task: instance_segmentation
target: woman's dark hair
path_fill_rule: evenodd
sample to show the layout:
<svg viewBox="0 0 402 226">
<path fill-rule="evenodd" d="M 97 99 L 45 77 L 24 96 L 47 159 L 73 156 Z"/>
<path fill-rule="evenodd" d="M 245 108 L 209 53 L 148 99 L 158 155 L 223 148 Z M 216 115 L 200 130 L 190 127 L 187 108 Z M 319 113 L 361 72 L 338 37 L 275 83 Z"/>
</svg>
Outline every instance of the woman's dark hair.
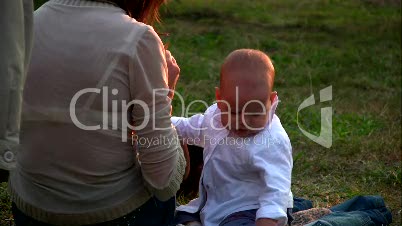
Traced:
<svg viewBox="0 0 402 226">
<path fill-rule="evenodd" d="M 107 0 L 114 3 L 124 10 L 125 10 L 128 15 L 133 18 L 140 22 L 141 22 L 152 25 L 155 22 L 159 22 L 159 9 L 161 5 L 166 1 L 164 0 Z"/>
</svg>

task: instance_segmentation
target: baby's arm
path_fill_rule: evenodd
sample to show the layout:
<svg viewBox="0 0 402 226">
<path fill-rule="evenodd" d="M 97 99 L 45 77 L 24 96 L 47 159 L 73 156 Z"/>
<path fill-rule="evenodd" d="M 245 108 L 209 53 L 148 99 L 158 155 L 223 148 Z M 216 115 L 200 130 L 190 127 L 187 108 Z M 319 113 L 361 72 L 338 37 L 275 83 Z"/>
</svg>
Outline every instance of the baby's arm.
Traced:
<svg viewBox="0 0 402 226">
<path fill-rule="evenodd" d="M 172 124 L 174 125 L 178 134 L 181 140 L 182 138 L 186 144 L 199 146 L 204 147 L 204 138 L 203 136 L 205 128 L 203 128 L 204 120 L 204 115 L 202 114 L 197 114 L 189 118 L 179 117 L 171 117 Z"/>
<path fill-rule="evenodd" d="M 292 161 L 291 146 L 287 134 L 283 139 L 273 140 L 268 140 L 270 145 L 267 147 L 257 151 L 251 157 L 251 164 L 258 172 L 263 183 L 264 188 L 259 198 L 260 207 L 257 212 L 257 226 L 268 225 L 283 225 L 287 218 L 287 212 L 289 193 L 290 193 L 291 181 Z"/>
</svg>

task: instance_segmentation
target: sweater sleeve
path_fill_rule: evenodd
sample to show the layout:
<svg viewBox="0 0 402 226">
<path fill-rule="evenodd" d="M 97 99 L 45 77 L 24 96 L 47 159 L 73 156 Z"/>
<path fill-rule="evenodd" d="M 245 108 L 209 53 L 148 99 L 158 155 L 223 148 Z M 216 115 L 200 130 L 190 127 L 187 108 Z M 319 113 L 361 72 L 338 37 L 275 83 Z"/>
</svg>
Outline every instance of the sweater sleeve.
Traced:
<svg viewBox="0 0 402 226">
<path fill-rule="evenodd" d="M 147 141 L 145 142 L 138 142 L 138 158 L 141 164 L 142 173 L 146 183 L 153 192 L 159 199 L 164 200 L 174 196 L 179 187 L 183 177 L 185 168 L 185 161 L 182 149 L 179 144 L 177 134 L 171 123 L 170 117 L 171 101 L 167 96 L 168 92 L 167 77 L 167 67 L 163 45 L 160 39 L 151 26 L 145 26 L 145 31 L 137 42 L 136 51 L 130 64 L 129 73 L 131 96 L 135 103 L 132 106 L 132 120 L 138 141 Z"/>
<path fill-rule="evenodd" d="M 1 102 L 0 111 L 0 169 L 4 169 L 9 170 L 15 167 L 16 156 L 19 140 L 20 118 L 21 112 L 22 96 L 26 72 L 29 62 L 32 43 L 33 3 L 29 0 L 22 1 L 2 1 L 0 4 L 1 13 L 0 14 L 0 26 L 2 29 L 2 34 L 0 38 L 0 98 Z"/>
</svg>

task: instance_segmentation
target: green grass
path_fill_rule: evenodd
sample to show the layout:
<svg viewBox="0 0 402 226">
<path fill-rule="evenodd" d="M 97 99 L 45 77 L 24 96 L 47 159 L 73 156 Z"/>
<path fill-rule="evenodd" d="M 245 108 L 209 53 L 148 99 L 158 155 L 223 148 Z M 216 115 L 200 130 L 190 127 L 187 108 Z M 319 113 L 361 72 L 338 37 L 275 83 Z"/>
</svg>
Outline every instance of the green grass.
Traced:
<svg viewBox="0 0 402 226">
<path fill-rule="evenodd" d="M 400 1 L 350 0 L 248 0 L 173 0 L 161 10 L 163 22 L 157 29 L 162 32 L 169 32 L 171 36 L 161 38 L 170 44 L 170 49 L 181 67 L 181 75 L 177 90 L 184 98 L 185 103 L 198 99 L 211 103 L 214 99 L 214 88 L 219 83 L 219 68 L 227 54 L 237 48 L 255 48 L 267 52 L 273 60 L 276 70 L 275 87 L 281 100 L 277 112 L 291 140 L 295 159 L 292 188 L 295 195 L 312 200 L 316 206 L 332 206 L 356 195 L 382 195 L 391 210 L 394 218 L 394 225 L 401 225 L 401 61 L 401 12 Z M 302 128 L 318 135 L 320 131 L 320 107 L 333 106 L 333 145 L 328 150 L 305 137 L 299 129 L 296 118 L 298 106 L 313 93 L 319 103 L 319 90 L 330 85 L 333 87 L 333 101 L 321 103 L 300 112 L 299 122 Z M 3 216 L 9 216 L 8 197 L 4 190 L 4 183 L 0 193 Z M 174 103 L 174 114 L 180 114 L 181 103 L 176 99 Z M 190 107 L 193 112 L 202 111 L 206 108 L 200 104 Z"/>
</svg>

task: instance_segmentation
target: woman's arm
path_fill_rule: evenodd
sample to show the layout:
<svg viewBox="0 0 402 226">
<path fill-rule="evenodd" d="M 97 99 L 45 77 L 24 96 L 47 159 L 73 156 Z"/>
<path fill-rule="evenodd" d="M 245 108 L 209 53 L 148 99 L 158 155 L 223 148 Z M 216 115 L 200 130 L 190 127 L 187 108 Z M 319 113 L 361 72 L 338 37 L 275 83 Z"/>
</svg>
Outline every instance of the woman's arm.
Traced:
<svg viewBox="0 0 402 226">
<path fill-rule="evenodd" d="M 146 30 L 141 37 L 138 42 L 133 55 L 129 70 L 130 87 L 132 99 L 143 104 L 134 104 L 132 111 L 132 119 L 138 139 L 147 140 L 142 145 L 139 141 L 138 146 L 139 161 L 141 162 L 141 169 L 144 178 L 159 199 L 167 199 L 175 194 L 179 187 L 183 177 L 185 166 L 185 161 L 182 149 L 180 146 L 176 132 L 171 123 L 170 117 L 171 105 L 171 99 L 167 97 L 169 92 L 168 81 L 168 74 L 167 63 L 165 57 L 165 51 L 161 41 L 155 32 L 151 27 L 146 26 Z"/>
</svg>

